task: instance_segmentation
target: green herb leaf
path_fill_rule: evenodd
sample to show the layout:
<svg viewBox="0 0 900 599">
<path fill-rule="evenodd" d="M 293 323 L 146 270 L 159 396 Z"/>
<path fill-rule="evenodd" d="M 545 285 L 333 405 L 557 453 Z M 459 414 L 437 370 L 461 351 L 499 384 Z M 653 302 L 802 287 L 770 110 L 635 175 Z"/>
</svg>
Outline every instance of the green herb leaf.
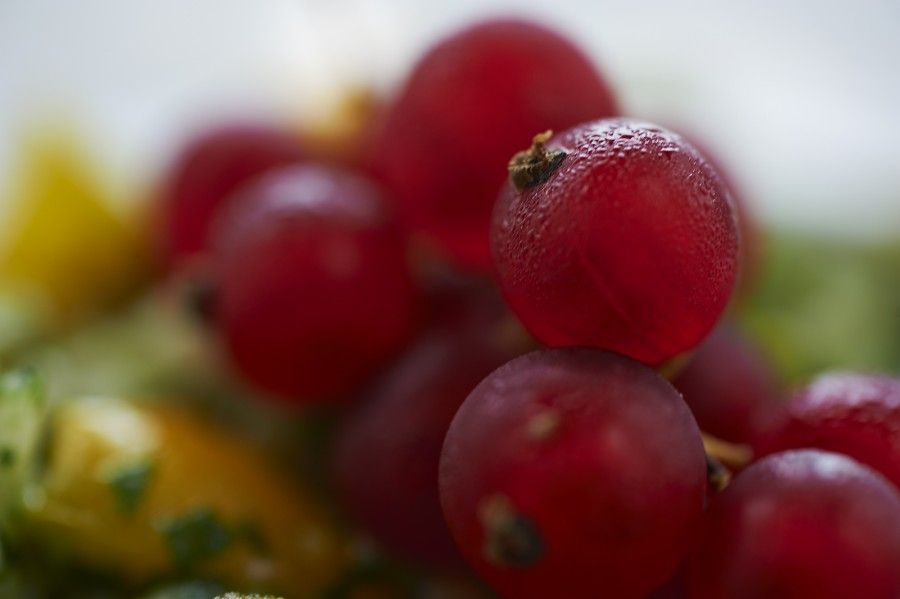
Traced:
<svg viewBox="0 0 900 599">
<path fill-rule="evenodd" d="M 15 449 L 5 446 L 0 449 L 0 467 L 4 468 L 8 468 L 14 465 L 16 460 L 16 454 Z"/>
<path fill-rule="evenodd" d="M 182 569 L 187 569 L 200 562 L 216 557 L 226 550 L 233 540 L 233 534 L 219 519 L 211 508 L 200 507 L 182 516 L 162 522 L 158 529 L 165 539 L 175 565 Z"/>
<path fill-rule="evenodd" d="M 108 477 L 107 482 L 115 496 L 120 509 L 127 514 L 133 514 L 139 506 L 151 482 L 155 468 L 153 463 L 149 459 L 127 464 L 117 469 Z"/>
<path fill-rule="evenodd" d="M 23 491 L 33 476 L 37 450 L 46 427 L 44 397 L 41 383 L 33 369 L 23 368 L 0 374 L 0 529 L 7 532 L 16 527 L 17 518 L 21 511 Z"/>
<path fill-rule="evenodd" d="M 270 548 L 263 532 L 257 523 L 251 520 L 245 520 L 238 523 L 233 530 L 235 539 L 243 542 L 252 550 L 259 555 L 268 555 L 270 552 Z"/>
</svg>

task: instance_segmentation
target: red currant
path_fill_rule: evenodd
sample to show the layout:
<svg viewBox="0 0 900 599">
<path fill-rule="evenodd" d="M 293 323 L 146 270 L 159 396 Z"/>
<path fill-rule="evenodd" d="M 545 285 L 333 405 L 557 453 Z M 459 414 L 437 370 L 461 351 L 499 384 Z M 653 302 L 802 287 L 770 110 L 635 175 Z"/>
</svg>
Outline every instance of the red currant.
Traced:
<svg viewBox="0 0 900 599">
<path fill-rule="evenodd" d="M 565 128 L 586 120 L 618 113 L 612 93 L 589 59 L 565 37 L 540 25 L 524 21 L 503 19 L 487 21 L 467 28 L 439 42 L 418 61 L 390 108 L 373 148 L 373 165 L 397 200 L 405 218 L 412 227 L 462 265 L 486 270 L 490 269 L 489 232 L 491 210 L 504 179 L 507 160 L 537 132 L 550 128 Z"/>
<path fill-rule="evenodd" d="M 834 373 L 821 376 L 796 394 L 788 406 L 788 421 L 777 437 L 771 449 L 778 450 L 794 448 L 813 447 L 845 454 L 879 471 L 900 488 L 900 380 L 885 376 L 848 373 Z"/>
<path fill-rule="evenodd" d="M 777 376 L 758 348 L 727 323 L 718 327 L 696 350 L 688 364 L 673 381 L 674 386 L 681 392 L 702 430 L 724 440 L 736 443 L 746 443 L 758 448 L 778 429 L 784 418 L 786 402 L 780 391 Z"/>
<path fill-rule="evenodd" d="M 340 170 L 313 165 L 286 168 L 268 173 L 246 188 L 215 224 L 214 239 L 217 284 L 216 317 L 230 357 L 239 370 L 256 385 L 275 394 L 300 399 L 336 398 L 351 392 L 372 375 L 407 342 L 417 321 L 417 296 L 406 259 L 404 240 L 390 219 L 376 189 L 365 180 Z"/>
<path fill-rule="evenodd" d="M 686 134 L 679 130 L 679 134 L 698 150 L 701 154 L 719 175 L 732 198 L 738 218 L 738 225 L 740 237 L 740 279 L 738 293 L 745 295 L 752 288 L 754 281 L 758 275 L 763 257 L 763 241 L 758 220 L 751 204 L 738 183 L 732 175 L 732 171 L 725 164 L 717 153 L 704 143 L 700 142 L 695 136 Z"/>
<path fill-rule="evenodd" d="M 176 261 L 206 249 L 208 229 L 216 211 L 238 188 L 253 178 L 272 168 L 300 161 L 305 156 L 297 141 L 285 131 L 267 125 L 233 125 L 209 131 L 192 141 L 178 156 L 167 175 L 162 200 L 163 248 L 168 260 Z"/>
<path fill-rule="evenodd" d="M 410 349 L 376 386 L 362 405 L 353 412 L 337 436 L 336 477 L 339 494 L 350 514 L 383 544 L 410 559 L 433 566 L 454 567 L 462 563 L 444 522 L 438 494 L 438 466 L 442 444 L 451 421 L 463 400 L 483 378 L 513 355 L 505 342 L 503 313 L 493 307 L 501 303 L 498 299 L 485 305 L 453 306 L 449 312 L 441 310 L 447 318 Z"/>
<path fill-rule="evenodd" d="M 870 599 L 892 599 L 900 596 L 900 494 L 883 478 L 872 470 L 845 456 L 814 450 L 782 452 L 765 458 L 739 474 L 725 491 L 714 499 L 706 516 L 703 538 L 691 562 L 691 596 L 700 599 L 791 599 L 795 598 L 844 599 L 863 597 Z"/>
<path fill-rule="evenodd" d="M 609 349 L 655 366 L 697 345 L 710 331 L 729 301 L 737 270 L 738 235 L 734 208 L 722 182 L 706 161 L 683 138 L 655 126 L 626 120 L 612 119 L 582 124 L 554 137 L 537 136 L 531 149 L 519 154 L 510 162 L 510 180 L 496 205 L 492 235 L 495 261 L 503 293 L 523 323 L 537 339 L 551 346 L 591 346 Z"/>
<path fill-rule="evenodd" d="M 440 463 L 440 489 L 445 518 L 458 545 L 475 570 L 503 596 L 520 599 L 558 597 L 643 597 L 672 575 L 688 547 L 704 503 L 706 464 L 700 433 L 694 419 L 674 388 L 654 371 L 624 357 L 591 349 L 556 349 L 530 353 L 499 368 L 477 386 L 462 405 L 447 433 Z"/>
</svg>

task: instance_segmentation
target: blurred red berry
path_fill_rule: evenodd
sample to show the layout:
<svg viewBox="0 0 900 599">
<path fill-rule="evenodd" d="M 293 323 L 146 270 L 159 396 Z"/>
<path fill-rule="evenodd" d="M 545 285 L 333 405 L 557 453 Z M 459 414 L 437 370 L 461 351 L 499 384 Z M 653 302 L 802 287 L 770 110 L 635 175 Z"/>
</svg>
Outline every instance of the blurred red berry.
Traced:
<svg viewBox="0 0 900 599">
<path fill-rule="evenodd" d="M 338 434 L 335 469 L 339 497 L 354 519 L 386 546 L 411 560 L 437 567 L 460 567 L 462 561 L 444 522 L 438 494 L 438 465 L 443 441 L 452 418 L 465 398 L 484 377 L 514 355 L 506 342 L 504 316 L 490 299 L 469 295 L 451 308 L 427 335 L 409 349 L 405 355 L 375 387 L 364 402 L 350 416 Z M 473 305 L 472 299 L 487 302 Z"/>
<path fill-rule="evenodd" d="M 674 386 L 681 392 L 702 430 L 726 441 L 760 447 L 767 437 L 775 433 L 785 417 L 787 400 L 781 394 L 776 374 L 759 349 L 726 322 L 719 326 L 696 350 L 688 364 L 673 381 Z"/>
<path fill-rule="evenodd" d="M 817 378 L 794 396 L 788 406 L 788 421 L 770 447 L 770 451 L 798 448 L 811 447 L 845 454 L 877 470 L 900 488 L 900 380 L 886 376 L 851 373 L 830 373 Z"/>
<path fill-rule="evenodd" d="M 506 165 L 511 155 L 527 143 L 534 134 L 549 128 L 563 129 L 586 120 L 618 113 L 613 94 L 590 60 L 573 43 L 555 31 L 527 21 L 498 18 L 470 26 L 437 43 L 417 63 L 389 109 L 373 147 L 373 165 L 399 203 L 402 215 L 411 227 L 461 265 L 482 270 L 490 270 L 489 231 L 491 210 L 506 175 Z"/>
<path fill-rule="evenodd" d="M 214 230 L 215 266 L 217 280 L 216 317 L 230 358 L 243 375 L 262 389 L 293 399 L 333 399 L 354 391 L 398 352 L 413 333 L 418 318 L 417 295 L 407 263 L 403 238 L 391 220 L 376 189 L 363 179 L 340 170 L 313 165 L 285 168 L 266 174 L 246 188 L 217 222 Z"/>
<path fill-rule="evenodd" d="M 892 599 L 900 596 L 900 493 L 880 475 L 846 456 L 815 450 L 800 450 L 777 454 L 763 459 L 739 474 L 725 491 L 714 499 L 705 517 L 703 538 L 691 561 L 691 597 L 699 599 L 790 599 L 803 598 L 830 599 Z"/>
<path fill-rule="evenodd" d="M 270 169 L 303 160 L 304 154 L 298 142 L 287 132 L 277 128 L 260 125 L 232 125 L 209 131 L 193 140 L 186 146 L 171 166 L 165 180 L 162 201 L 162 241 L 164 254 L 171 263 L 206 249 L 208 230 L 216 212 L 239 187 Z"/>
</svg>

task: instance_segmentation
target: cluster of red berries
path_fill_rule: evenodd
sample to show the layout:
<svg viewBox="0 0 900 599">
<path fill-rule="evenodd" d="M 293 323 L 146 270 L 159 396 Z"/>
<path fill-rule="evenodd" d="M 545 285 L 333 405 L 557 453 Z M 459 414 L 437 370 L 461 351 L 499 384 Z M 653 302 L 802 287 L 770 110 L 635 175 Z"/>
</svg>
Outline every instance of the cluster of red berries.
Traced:
<svg viewBox="0 0 900 599">
<path fill-rule="evenodd" d="M 274 128 L 236 127 L 214 132 L 188 148 L 177 164 L 166 193 L 163 234 L 169 262 L 177 267 L 189 256 L 204 255 L 212 288 L 211 319 L 237 372 L 267 394 L 306 403 L 366 396 L 352 406 L 335 444 L 336 488 L 347 511 L 385 547 L 433 567 L 460 568 L 466 561 L 483 580 L 508 599 L 561 597 L 841 598 L 894 599 L 900 595 L 900 464 L 900 380 L 848 374 L 825 376 L 785 402 L 762 356 L 730 326 L 713 330 L 731 300 L 748 236 L 727 183 L 701 152 L 681 136 L 654 125 L 620 117 L 613 93 L 586 56 L 564 37 L 537 24 L 499 19 L 468 28 L 438 43 L 421 58 L 396 96 L 375 119 L 363 159 L 352 164 L 324 164 L 292 137 Z M 720 468 L 700 429 L 765 456 L 738 473 L 724 491 L 708 482 Z M 516 331 L 517 320 L 545 349 L 536 349 Z M 672 385 L 659 371 L 676 370 L 696 350 Z M 481 278 L 493 273 L 505 304 Z"/>
</svg>

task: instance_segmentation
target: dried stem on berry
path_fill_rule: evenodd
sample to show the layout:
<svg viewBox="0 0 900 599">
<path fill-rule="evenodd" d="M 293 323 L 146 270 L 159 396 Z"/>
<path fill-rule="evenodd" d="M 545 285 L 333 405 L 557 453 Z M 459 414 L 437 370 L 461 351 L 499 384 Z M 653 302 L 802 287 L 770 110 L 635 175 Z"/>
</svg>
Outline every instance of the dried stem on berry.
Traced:
<svg viewBox="0 0 900 599">
<path fill-rule="evenodd" d="M 753 452 L 750 446 L 741 444 L 734 444 L 717 438 L 707 433 L 701 433 L 704 449 L 708 458 L 712 458 L 732 469 L 741 468 L 749 464 L 753 457 Z"/>
<path fill-rule="evenodd" d="M 721 492 L 727 487 L 731 480 L 732 476 L 731 472 L 719 461 L 715 458 L 707 454 L 706 458 L 707 474 L 707 479 L 709 483 L 717 492 Z"/>
<path fill-rule="evenodd" d="M 535 524 L 528 518 L 517 512 L 507 496 L 496 494 L 483 499 L 480 506 L 479 516 L 485 532 L 484 557 L 489 561 L 497 565 L 520 568 L 528 567 L 540 559 L 544 551 L 543 540 Z"/>
<path fill-rule="evenodd" d="M 732 477 L 732 470 L 746 466 L 752 460 L 753 454 L 752 450 L 748 445 L 733 444 L 714 437 L 706 433 L 701 433 L 706 456 L 707 474 L 708 481 L 716 491 L 722 491 L 728 486 Z"/>
<path fill-rule="evenodd" d="M 509 162 L 508 169 L 511 181 L 519 192 L 526 188 L 535 186 L 547 181 L 552 174 L 560 165 L 567 154 L 562 149 L 548 150 L 544 145 L 553 134 L 551 129 L 534 136 L 531 147 L 527 150 L 516 153 Z"/>
</svg>

